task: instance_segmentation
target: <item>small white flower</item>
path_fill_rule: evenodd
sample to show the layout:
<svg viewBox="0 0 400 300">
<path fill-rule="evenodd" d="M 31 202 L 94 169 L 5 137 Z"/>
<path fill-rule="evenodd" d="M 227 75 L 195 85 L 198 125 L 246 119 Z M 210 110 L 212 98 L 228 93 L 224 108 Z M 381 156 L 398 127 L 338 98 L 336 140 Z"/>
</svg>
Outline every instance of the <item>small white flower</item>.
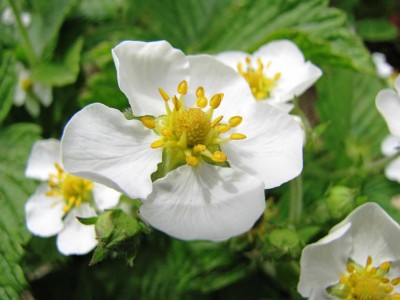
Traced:
<svg viewBox="0 0 400 300">
<path fill-rule="evenodd" d="M 385 89 L 379 92 L 376 98 L 376 106 L 384 118 L 388 126 L 391 135 L 386 138 L 383 142 L 381 148 L 383 154 L 389 157 L 393 156 L 400 152 L 400 74 L 395 81 L 395 90 L 391 89 Z M 385 170 L 386 176 L 390 179 L 400 182 L 400 157 L 388 164 Z"/>
<path fill-rule="evenodd" d="M 127 120 L 121 112 L 99 104 L 92 104 L 76 114 L 66 126 L 62 140 L 63 159 L 66 169 L 73 174 L 86 177 L 110 186 L 133 198 L 141 198 L 144 202 L 140 211 L 143 218 L 153 226 L 177 238 L 192 239 L 223 240 L 242 233 L 250 229 L 265 209 L 264 188 L 276 187 L 298 175 L 302 168 L 302 132 L 294 120 L 286 114 L 268 105 L 258 108 L 245 81 L 230 68 L 208 55 L 187 56 L 164 41 L 147 43 L 132 41 L 125 41 L 112 50 L 117 70 L 119 86 L 128 98 L 134 114 L 143 117 L 139 120 Z M 152 182 L 151 177 L 161 162 L 163 167 L 170 166 L 166 175 Z"/>
<path fill-rule="evenodd" d="M 18 79 L 18 83 L 16 86 L 14 94 L 14 105 L 19 106 L 25 105 L 26 109 L 32 116 L 37 117 L 40 112 L 40 107 L 39 103 L 46 107 L 50 105 L 52 101 L 52 90 L 51 86 L 44 85 L 40 83 L 33 82 L 30 72 L 21 64 L 17 63 L 16 67 Z"/>
<path fill-rule="evenodd" d="M 376 52 L 372 53 L 372 58 L 376 68 L 377 73 L 379 77 L 384 79 L 389 78 L 392 74 L 394 70 L 392 66 L 387 62 L 385 54 L 379 52 Z"/>
<path fill-rule="evenodd" d="M 14 14 L 11 8 L 10 7 L 6 7 L 3 11 L 1 17 L 1 22 L 5 25 L 10 26 L 15 25 L 16 21 L 15 20 Z M 21 20 L 23 26 L 28 27 L 30 26 L 31 22 L 31 14 L 26 12 L 21 12 L 20 16 Z"/>
<path fill-rule="evenodd" d="M 256 100 L 266 100 L 271 104 L 289 113 L 293 106 L 289 101 L 305 92 L 310 87 L 311 87 L 322 74 L 321 70 L 310 62 L 305 60 L 301 51 L 294 43 L 289 40 L 280 40 L 271 42 L 262 46 L 251 55 L 247 53 L 238 51 L 229 51 L 218 54 L 216 58 L 234 69 L 246 79 Z"/>
<path fill-rule="evenodd" d="M 43 237 L 57 236 L 57 246 L 60 252 L 65 255 L 78 254 L 85 254 L 92 250 L 97 244 L 95 234 L 94 225 L 82 225 L 76 217 L 86 218 L 96 216 L 96 210 L 102 210 L 116 206 L 121 194 L 106 187 L 64 172 L 61 164 L 60 141 L 53 139 L 49 139 L 36 142 L 33 147 L 27 164 L 26 173 L 27 177 L 44 181 L 27 201 L 25 208 L 27 228 L 34 234 Z"/>
<path fill-rule="evenodd" d="M 355 210 L 343 221 L 331 229 L 328 235 L 319 241 L 304 247 L 301 258 L 301 268 L 300 281 L 298 285 L 298 290 L 302 296 L 317 300 L 330 299 L 397 299 L 400 295 L 400 242 L 400 227 L 377 203 L 366 203 Z"/>
</svg>

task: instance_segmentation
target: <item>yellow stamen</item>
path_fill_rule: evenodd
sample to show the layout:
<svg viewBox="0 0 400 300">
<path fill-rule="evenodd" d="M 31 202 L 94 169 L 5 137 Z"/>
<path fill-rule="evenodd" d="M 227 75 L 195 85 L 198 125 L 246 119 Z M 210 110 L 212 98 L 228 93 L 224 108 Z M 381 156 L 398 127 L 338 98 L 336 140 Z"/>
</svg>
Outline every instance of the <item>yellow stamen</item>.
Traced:
<svg viewBox="0 0 400 300">
<path fill-rule="evenodd" d="M 158 90 L 161 96 L 164 100 L 164 101 L 168 101 L 170 98 L 168 94 L 161 88 L 158 89 Z"/>
<path fill-rule="evenodd" d="M 227 157 L 226 157 L 225 153 L 224 153 L 220 151 L 216 151 L 211 155 L 211 159 L 216 162 L 221 162 L 219 163 L 225 162 L 227 161 Z"/>
<path fill-rule="evenodd" d="M 198 165 L 199 162 L 197 158 L 193 156 L 187 156 L 186 159 L 187 164 L 191 166 L 194 166 Z"/>
<path fill-rule="evenodd" d="M 150 129 L 154 129 L 155 127 L 155 122 L 153 118 L 146 116 L 145 116 L 141 118 L 141 121 L 144 126 Z"/>
<path fill-rule="evenodd" d="M 199 86 L 196 91 L 196 97 L 204 97 L 205 95 L 204 88 L 201 86 Z"/>
<path fill-rule="evenodd" d="M 223 118 L 223 116 L 220 116 L 214 120 L 211 124 L 211 128 L 214 128 Z"/>
<path fill-rule="evenodd" d="M 178 99 L 175 95 L 172 99 L 173 104 L 176 111 L 178 111 L 180 108 L 181 107 L 179 99 Z"/>
<path fill-rule="evenodd" d="M 241 124 L 242 120 L 242 117 L 240 116 L 233 116 L 235 117 L 231 117 L 229 120 L 229 123 L 231 127 L 236 127 Z"/>
<path fill-rule="evenodd" d="M 246 138 L 246 135 L 239 133 L 234 133 L 230 135 L 230 139 L 235 140 L 241 140 Z"/>
<path fill-rule="evenodd" d="M 167 128 L 163 128 L 161 132 L 163 136 L 169 137 L 172 136 L 173 133 L 171 129 Z"/>
<path fill-rule="evenodd" d="M 219 124 L 217 127 L 217 131 L 220 133 L 224 133 L 230 130 L 231 129 L 230 125 L 226 124 Z"/>
<path fill-rule="evenodd" d="M 196 104 L 199 108 L 203 108 L 207 106 L 208 102 L 207 98 L 203 96 L 202 96 L 198 98 L 196 102 Z"/>
<path fill-rule="evenodd" d="M 218 108 L 219 107 L 224 95 L 223 93 L 218 93 L 220 94 L 216 94 L 211 98 L 210 102 L 210 106 L 214 109 Z"/>
<path fill-rule="evenodd" d="M 201 144 L 197 144 L 199 145 L 195 145 L 193 148 L 193 151 L 196 152 L 200 153 L 201 152 L 205 151 L 206 150 L 206 146 Z"/>
<path fill-rule="evenodd" d="M 164 145 L 164 141 L 160 140 L 156 140 L 158 141 L 154 141 L 151 145 L 151 148 L 156 149 L 162 147 Z"/>
<path fill-rule="evenodd" d="M 177 89 L 178 93 L 182 95 L 186 95 L 188 90 L 188 86 L 187 81 L 184 80 L 180 82 Z"/>
</svg>

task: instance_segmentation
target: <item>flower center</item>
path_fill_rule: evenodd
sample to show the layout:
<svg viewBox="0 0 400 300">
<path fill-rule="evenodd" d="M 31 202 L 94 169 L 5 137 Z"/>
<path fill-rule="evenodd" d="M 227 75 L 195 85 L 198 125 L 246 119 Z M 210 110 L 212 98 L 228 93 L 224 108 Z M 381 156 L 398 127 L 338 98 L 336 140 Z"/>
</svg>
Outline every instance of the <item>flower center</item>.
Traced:
<svg viewBox="0 0 400 300">
<path fill-rule="evenodd" d="M 243 65 L 240 61 L 237 66 L 239 74 L 245 78 L 249 85 L 254 96 L 258 100 L 262 100 L 267 98 L 270 96 L 271 92 L 277 85 L 277 83 L 281 76 L 281 73 L 275 73 L 273 77 L 267 77 L 264 72 L 270 67 L 271 63 L 270 61 L 265 67 L 260 58 L 257 59 L 257 66 L 256 70 L 253 66 L 251 58 L 247 56 L 246 61 L 246 69 L 243 68 Z"/>
<path fill-rule="evenodd" d="M 26 91 L 30 90 L 33 84 L 33 82 L 31 78 L 29 77 L 24 78 L 20 79 L 18 83 L 21 88 L 25 91 Z"/>
<path fill-rule="evenodd" d="M 372 264 L 372 259 L 369 255 L 365 267 L 362 266 L 351 260 L 347 264 L 347 272 L 341 276 L 338 284 L 328 287 L 327 292 L 339 299 L 354 300 L 396 300 L 400 299 L 400 293 L 393 293 L 394 287 L 400 283 L 400 277 L 395 278 L 390 280 L 389 278 L 385 277 L 388 273 L 391 266 L 391 262 L 384 262 L 378 267 L 374 267 Z"/>
<path fill-rule="evenodd" d="M 63 208 L 64 212 L 68 212 L 74 207 L 80 206 L 82 202 L 89 202 L 91 199 L 91 192 L 93 188 L 93 183 L 88 180 L 74 176 L 65 172 L 57 162 L 55 166 L 57 170 L 57 174 L 50 174 L 48 183 L 50 190 L 45 194 L 50 197 L 57 197 L 62 196 L 66 204 Z"/>
<path fill-rule="evenodd" d="M 194 107 L 190 108 L 185 108 L 184 98 L 188 91 L 188 85 L 186 81 L 181 81 L 177 88 L 178 94 L 171 98 L 163 89 L 159 88 L 159 92 L 165 103 L 166 115 L 157 117 L 147 116 L 141 118 L 142 124 L 146 127 L 155 131 L 159 138 L 151 144 L 151 148 L 155 149 L 160 148 L 167 148 L 177 150 L 185 159 L 185 163 L 192 166 L 196 166 L 201 158 L 207 158 L 216 163 L 223 163 L 227 161 L 226 155 L 221 151 L 219 146 L 223 143 L 233 140 L 238 140 L 246 138 L 245 134 L 237 133 L 233 133 L 228 136 L 221 136 L 232 128 L 238 126 L 242 121 L 242 116 L 237 116 L 231 117 L 227 123 L 222 123 L 223 115 L 213 119 L 214 110 L 218 108 L 222 100 L 224 95 L 221 93 L 213 95 L 210 99 L 207 98 L 203 87 L 198 87 L 196 91 L 196 101 Z M 172 108 L 170 107 L 169 102 L 172 102 Z M 208 106 L 208 110 L 203 110 Z"/>
</svg>

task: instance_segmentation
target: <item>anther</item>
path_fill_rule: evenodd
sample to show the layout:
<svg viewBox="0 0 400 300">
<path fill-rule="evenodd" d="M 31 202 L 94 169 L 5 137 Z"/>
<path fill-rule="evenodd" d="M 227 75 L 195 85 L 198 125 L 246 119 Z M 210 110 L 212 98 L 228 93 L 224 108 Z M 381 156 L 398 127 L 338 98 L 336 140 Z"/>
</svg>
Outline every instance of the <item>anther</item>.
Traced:
<svg viewBox="0 0 400 300">
<path fill-rule="evenodd" d="M 168 101 L 170 99 L 169 95 L 165 92 L 166 91 L 161 88 L 158 88 L 158 90 L 160 94 L 164 101 Z"/>
<path fill-rule="evenodd" d="M 391 263 L 389 262 L 385 262 L 380 265 L 380 269 L 384 271 L 389 271 L 390 267 L 391 267 Z"/>
<path fill-rule="evenodd" d="M 186 159 L 187 164 L 193 166 L 199 165 L 198 164 L 199 162 L 197 158 L 193 156 L 187 156 Z"/>
<path fill-rule="evenodd" d="M 196 97 L 204 97 L 205 93 L 204 92 L 204 88 L 201 86 L 199 86 L 196 91 Z"/>
<path fill-rule="evenodd" d="M 195 145 L 193 148 L 193 151 L 196 152 L 202 152 L 206 150 L 206 146 L 202 144 L 197 144 L 199 145 Z"/>
<path fill-rule="evenodd" d="M 211 159 L 216 162 L 225 162 L 227 161 L 227 157 L 226 157 L 225 153 L 224 153 L 220 151 L 216 151 L 211 155 Z"/>
<path fill-rule="evenodd" d="M 240 116 L 233 116 L 235 117 L 231 117 L 229 120 L 229 123 L 231 127 L 236 127 L 241 124 L 242 120 L 242 117 Z"/>
<path fill-rule="evenodd" d="M 219 123 L 223 118 L 223 116 L 220 116 L 216 118 L 211 124 L 211 128 L 214 128 L 218 123 L 219 125 Z"/>
<path fill-rule="evenodd" d="M 210 106 L 214 109 L 218 108 L 219 107 L 224 95 L 223 93 L 218 93 L 220 94 L 216 94 L 211 98 L 210 102 Z"/>
<path fill-rule="evenodd" d="M 188 86 L 187 81 L 184 80 L 180 82 L 177 89 L 178 93 L 182 95 L 186 95 L 188 90 Z"/>
<path fill-rule="evenodd" d="M 146 128 L 153 129 L 155 128 L 155 122 L 153 118 L 146 116 L 142 117 L 141 120 L 142 123 Z"/>
<path fill-rule="evenodd" d="M 172 99 L 173 104 L 176 111 L 177 111 L 179 110 L 181 106 L 180 102 L 176 96 L 175 95 Z"/>
<path fill-rule="evenodd" d="M 163 136 L 167 136 L 168 137 L 172 136 L 173 132 L 168 128 L 163 128 L 161 132 Z"/>
<path fill-rule="evenodd" d="M 201 96 L 197 98 L 196 104 L 199 108 L 203 108 L 207 106 L 208 102 L 207 98 L 203 96 Z"/>
<path fill-rule="evenodd" d="M 394 287 L 390 286 L 385 286 L 384 291 L 386 291 L 384 292 L 388 294 L 391 293 L 394 289 Z"/>
<path fill-rule="evenodd" d="M 275 81 L 279 80 L 281 77 L 281 73 L 279 72 L 277 73 L 275 73 L 274 78 Z"/>
<path fill-rule="evenodd" d="M 158 140 L 156 141 L 155 141 L 151 144 L 151 148 L 154 149 L 156 149 L 162 147 L 164 145 L 164 141 Z"/>
<path fill-rule="evenodd" d="M 241 140 L 246 138 L 246 135 L 239 133 L 233 133 L 230 135 L 230 139 L 233 140 Z"/>
<path fill-rule="evenodd" d="M 355 267 L 350 263 L 349 262 L 346 266 L 346 268 L 349 273 L 353 273 L 355 269 Z"/>
<path fill-rule="evenodd" d="M 230 125 L 226 124 L 219 124 L 217 127 L 217 131 L 220 133 L 224 133 L 228 131 L 230 129 Z"/>
<path fill-rule="evenodd" d="M 393 279 L 392 278 L 391 283 L 393 285 L 398 285 L 400 282 L 400 277 L 398 277 Z"/>
</svg>

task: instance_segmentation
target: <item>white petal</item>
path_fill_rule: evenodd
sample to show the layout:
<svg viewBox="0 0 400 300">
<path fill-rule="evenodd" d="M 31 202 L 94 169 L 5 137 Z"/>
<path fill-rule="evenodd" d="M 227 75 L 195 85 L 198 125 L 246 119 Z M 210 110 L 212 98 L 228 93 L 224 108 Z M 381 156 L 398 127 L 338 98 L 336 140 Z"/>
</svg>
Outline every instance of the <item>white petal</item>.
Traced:
<svg viewBox="0 0 400 300">
<path fill-rule="evenodd" d="M 64 166 L 67 171 L 77 176 L 89 179 L 108 186 L 128 195 L 132 198 L 145 198 L 152 191 L 152 184 L 150 176 L 157 168 L 157 164 L 161 161 L 162 151 L 158 149 L 151 149 L 150 145 L 155 139 L 156 135 L 150 130 L 144 127 L 139 121 L 126 119 L 122 113 L 116 110 L 100 104 L 91 104 L 76 114 L 66 126 L 62 140 L 62 153 Z"/>
<path fill-rule="evenodd" d="M 115 47 L 112 51 L 113 58 L 116 66 L 119 86 L 129 100 L 131 106 L 135 115 L 151 115 L 158 116 L 165 113 L 164 106 L 164 101 L 158 92 L 158 88 L 164 89 L 170 96 L 175 95 L 178 84 L 183 80 L 187 80 L 188 63 L 183 53 L 179 50 L 174 48 L 166 41 L 148 42 L 150 43 L 135 41 L 124 41 Z"/>
<path fill-rule="evenodd" d="M 39 116 L 41 108 L 40 107 L 39 103 L 35 99 L 30 96 L 27 95 L 25 102 L 25 108 L 31 116 L 35 117 L 35 118 Z"/>
<path fill-rule="evenodd" d="M 398 158 L 396 159 L 390 163 L 388 165 L 385 169 L 385 174 L 388 179 L 399 182 L 400 184 L 400 158 Z"/>
<path fill-rule="evenodd" d="M 382 78 L 387 78 L 391 75 L 393 71 L 393 67 L 389 64 L 387 62 L 386 57 L 383 53 L 375 52 L 373 54 L 372 52 L 372 57 L 374 64 L 375 64 L 378 76 Z"/>
<path fill-rule="evenodd" d="M 102 210 L 109 209 L 114 207 L 118 204 L 121 194 L 113 189 L 109 188 L 108 187 L 101 184 L 95 183 L 94 182 L 93 189 L 93 196 L 96 203 L 99 209 Z"/>
<path fill-rule="evenodd" d="M 25 27 L 29 27 L 31 23 L 31 14 L 26 12 L 22 12 L 21 15 L 21 21 L 24 26 Z"/>
<path fill-rule="evenodd" d="M 222 150 L 227 154 L 228 161 L 232 168 L 236 168 L 244 171 L 258 178 L 264 182 L 266 189 L 270 189 L 294 178 L 301 172 L 303 163 L 302 156 L 303 133 L 300 127 L 292 117 L 273 107 L 264 102 L 253 102 L 252 105 L 248 105 L 242 109 L 243 122 L 235 129 L 248 137 L 243 140 L 231 141 L 221 145 Z"/>
<path fill-rule="evenodd" d="M 18 107 L 22 106 L 25 102 L 27 96 L 25 91 L 23 90 L 19 84 L 17 84 L 15 88 L 14 97 L 13 101 L 14 105 Z"/>
<path fill-rule="evenodd" d="M 67 215 L 64 222 L 65 222 L 64 230 L 60 232 L 57 238 L 57 247 L 60 252 L 65 255 L 71 255 L 75 254 L 80 255 L 85 254 L 91 251 L 97 244 L 94 225 L 85 225 L 79 222 L 76 217 L 82 217 L 86 218 L 95 216 L 96 214 L 93 208 L 92 208 L 87 204 L 83 204 L 78 207 L 71 210 Z"/>
<path fill-rule="evenodd" d="M 30 178 L 38 179 L 43 181 L 49 179 L 49 174 L 57 174 L 57 170 L 55 167 L 55 163 L 61 163 L 60 141 L 55 139 L 48 139 L 35 142 L 33 146 L 28 160 L 27 167 L 25 171 L 25 175 Z"/>
<path fill-rule="evenodd" d="M 393 90 L 389 89 L 384 89 L 377 94 L 376 100 L 376 104 L 377 108 L 384 118 L 388 126 L 391 133 L 396 136 L 400 136 L 400 95 Z"/>
<path fill-rule="evenodd" d="M 28 230 L 37 236 L 46 237 L 52 236 L 60 232 L 63 228 L 63 223 L 62 218 L 64 214 L 63 208 L 64 206 L 64 201 L 59 197 L 49 197 L 44 194 L 50 189 L 47 184 L 41 184 L 38 188 L 34 195 L 30 197 L 25 205 L 26 223 Z"/>
<path fill-rule="evenodd" d="M 224 95 L 222 102 L 215 112 L 216 116 L 220 114 L 230 114 L 231 116 L 236 115 L 240 112 L 240 108 L 245 105 L 253 104 L 254 100 L 253 96 L 247 83 L 239 74 L 232 69 L 211 56 L 207 55 L 198 55 L 194 56 L 187 56 L 190 63 L 190 73 L 189 86 L 191 95 L 188 95 L 186 98 L 194 100 L 197 87 L 202 86 L 205 91 L 206 97 L 210 98 L 217 93 L 223 93 Z M 189 99 L 189 106 L 192 104 Z"/>
<path fill-rule="evenodd" d="M 383 141 L 381 145 L 381 150 L 384 155 L 388 157 L 390 157 L 394 155 L 400 151 L 400 137 L 392 136 L 394 135 L 388 135 Z"/>
<path fill-rule="evenodd" d="M 167 176 L 154 182 L 153 192 L 144 202 L 140 210 L 142 217 L 154 227 L 174 237 L 186 240 L 224 240 L 248 231 L 262 214 L 265 208 L 264 191 L 263 184 L 255 178 L 239 171 L 229 168 L 222 168 L 203 163 L 199 166 L 194 168 L 187 165 L 181 167 L 167 174 Z"/>
<path fill-rule="evenodd" d="M 6 7 L 3 11 L 1 17 L 1 22 L 5 25 L 9 26 L 15 24 L 15 19 L 13 11 L 12 11 L 11 7 Z"/>
<path fill-rule="evenodd" d="M 346 219 L 347 221 L 351 223 L 350 233 L 353 237 L 353 243 L 352 258 L 360 264 L 364 264 L 366 261 L 368 256 L 371 256 L 375 265 L 379 264 L 385 261 L 395 261 L 400 259 L 400 245 L 399 241 L 400 233 L 400 227 L 378 204 L 370 202 L 362 205 L 352 212 Z"/>
<path fill-rule="evenodd" d="M 260 57 L 266 67 L 270 63 L 269 67 L 265 69 L 267 77 L 272 77 L 277 73 L 281 73 L 281 76 L 278 82 L 278 86 L 272 90 L 271 96 L 270 98 L 276 101 L 288 101 L 301 94 L 315 83 L 318 78 L 322 75 L 322 71 L 310 62 L 305 62 L 303 54 L 297 46 L 292 42 L 288 40 L 277 41 L 271 42 L 263 46 L 253 54 L 253 60 L 255 61 Z"/>
<path fill-rule="evenodd" d="M 33 91 L 40 101 L 45 107 L 48 107 L 52 102 L 52 90 L 51 86 L 43 85 L 44 84 L 35 83 L 33 86 Z"/>
<path fill-rule="evenodd" d="M 304 297 L 309 297 L 313 299 L 330 299 L 326 292 L 326 288 L 339 282 L 340 276 L 346 272 L 346 266 L 352 247 L 352 240 L 351 235 L 347 233 L 350 227 L 349 225 L 347 226 L 342 226 L 341 230 L 332 232 L 323 239 L 313 244 L 307 246 L 303 249 L 301 257 L 301 268 L 300 279 L 298 285 L 298 292 Z M 324 298 L 316 298 L 316 295 L 324 295 Z"/>
<path fill-rule="evenodd" d="M 215 58 L 227 65 L 229 66 L 237 72 L 238 72 L 238 63 L 241 62 L 243 63 L 247 57 L 251 57 L 251 55 L 247 53 L 239 51 L 225 51 L 227 52 L 222 52 L 216 55 L 215 54 Z"/>
</svg>

